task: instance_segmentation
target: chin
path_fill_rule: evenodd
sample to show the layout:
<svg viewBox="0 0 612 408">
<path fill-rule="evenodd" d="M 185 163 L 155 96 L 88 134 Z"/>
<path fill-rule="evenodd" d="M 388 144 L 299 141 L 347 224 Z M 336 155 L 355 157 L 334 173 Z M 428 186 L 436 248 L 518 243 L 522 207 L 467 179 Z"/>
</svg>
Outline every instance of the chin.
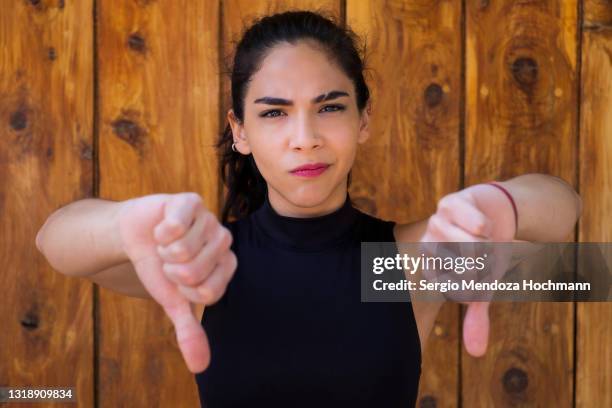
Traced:
<svg viewBox="0 0 612 408">
<path fill-rule="evenodd" d="M 325 200 L 325 195 L 320 193 L 298 193 L 292 195 L 290 201 L 292 201 L 295 206 L 300 207 L 308 208 L 315 207 L 322 204 Z"/>
<path fill-rule="evenodd" d="M 324 188 L 311 186 L 312 187 L 304 187 L 297 189 L 290 193 L 287 197 L 290 202 L 294 205 L 298 207 L 309 208 L 318 206 L 324 203 L 326 199 L 328 199 L 332 190 Z"/>
</svg>

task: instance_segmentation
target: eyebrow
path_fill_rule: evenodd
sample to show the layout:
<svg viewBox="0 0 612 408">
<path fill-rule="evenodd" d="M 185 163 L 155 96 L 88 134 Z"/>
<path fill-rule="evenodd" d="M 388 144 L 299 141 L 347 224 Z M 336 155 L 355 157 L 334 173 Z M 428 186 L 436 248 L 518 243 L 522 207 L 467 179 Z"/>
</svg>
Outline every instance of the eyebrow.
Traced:
<svg viewBox="0 0 612 408">
<path fill-rule="evenodd" d="M 254 101 L 255 104 L 282 105 L 283 106 L 293 106 L 293 101 L 281 98 L 265 96 L 266 97 L 259 98 Z M 337 90 L 333 90 L 325 94 L 322 94 L 316 97 L 311 100 L 312 103 L 318 103 L 338 98 L 344 96 L 350 96 L 347 92 Z"/>
</svg>

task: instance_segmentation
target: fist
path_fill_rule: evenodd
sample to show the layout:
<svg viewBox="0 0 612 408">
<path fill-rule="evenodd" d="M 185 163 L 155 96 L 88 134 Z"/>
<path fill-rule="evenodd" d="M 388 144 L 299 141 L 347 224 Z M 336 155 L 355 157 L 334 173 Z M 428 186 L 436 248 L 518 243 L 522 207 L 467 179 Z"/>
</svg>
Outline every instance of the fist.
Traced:
<svg viewBox="0 0 612 408">
<path fill-rule="evenodd" d="M 190 301 L 209 305 L 215 303 L 223 294 L 227 285 L 232 277 L 237 265 L 236 257 L 230 249 L 232 238 L 230 231 L 219 223 L 214 214 L 204 208 L 200 195 L 188 193 L 172 196 L 165 206 L 164 218 L 154 229 L 153 234 L 157 244 L 156 249 L 163 262 L 162 269 L 166 277 L 177 285 L 180 292 Z"/>
<path fill-rule="evenodd" d="M 496 187 L 484 184 L 478 184 L 444 197 L 438 202 L 436 213 L 430 217 L 425 233 L 422 237 L 421 242 L 512 242 L 516 232 L 515 218 L 513 209 L 508 197 Z M 490 303 L 486 301 L 463 302 L 468 306 L 463 323 L 463 340 L 468 353 L 474 356 L 482 356 L 487 350 L 490 324 L 488 311 Z M 501 278 L 506 271 L 509 263 L 511 254 L 507 247 L 495 246 L 494 251 L 495 262 L 492 274 L 493 278 Z"/>
<path fill-rule="evenodd" d="M 228 230 L 220 224 L 212 213 L 205 208 L 199 195 L 194 193 L 155 194 L 124 201 L 118 215 L 119 233 L 123 250 L 131 261 L 140 280 L 153 299 L 160 304 L 174 325 L 179 348 L 191 372 L 201 372 L 209 365 L 210 351 L 206 335 L 192 307 L 192 302 L 210 304 L 215 302 L 221 297 L 237 266 L 236 257 L 230 249 L 232 238 Z"/>
</svg>

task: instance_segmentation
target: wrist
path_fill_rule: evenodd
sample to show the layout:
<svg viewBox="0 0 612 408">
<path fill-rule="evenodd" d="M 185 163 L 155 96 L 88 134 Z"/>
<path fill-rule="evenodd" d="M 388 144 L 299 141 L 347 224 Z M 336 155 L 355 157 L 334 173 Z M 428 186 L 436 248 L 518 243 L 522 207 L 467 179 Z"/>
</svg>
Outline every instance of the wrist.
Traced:
<svg viewBox="0 0 612 408">
<path fill-rule="evenodd" d="M 515 239 L 518 234 L 519 224 L 519 217 L 517 205 L 515 200 L 513 196 L 509 190 L 500 182 L 494 181 L 484 183 L 484 184 L 492 186 L 497 189 L 505 195 L 510 204 L 512 208 L 514 219 L 514 227 L 515 227 L 513 235 Z"/>
<path fill-rule="evenodd" d="M 113 202 L 109 205 L 109 212 L 110 222 L 107 224 L 110 229 L 106 235 L 110 240 L 110 246 L 113 260 L 117 263 L 123 263 L 131 261 L 125 250 L 121 229 L 121 218 L 126 207 L 131 200 L 125 200 L 127 201 Z"/>
</svg>

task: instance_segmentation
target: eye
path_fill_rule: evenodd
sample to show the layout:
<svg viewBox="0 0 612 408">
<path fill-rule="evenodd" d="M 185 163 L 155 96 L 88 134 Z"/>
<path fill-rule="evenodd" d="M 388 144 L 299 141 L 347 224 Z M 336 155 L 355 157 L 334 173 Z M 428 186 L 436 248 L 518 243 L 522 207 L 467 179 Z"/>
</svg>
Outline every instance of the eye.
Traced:
<svg viewBox="0 0 612 408">
<path fill-rule="evenodd" d="M 324 109 L 324 112 L 332 112 L 341 111 L 345 110 L 345 106 L 336 104 L 337 105 L 327 105 L 322 108 L 323 111 Z M 331 110 L 326 110 L 327 108 L 331 108 Z"/>
<path fill-rule="evenodd" d="M 277 109 L 273 110 L 271 110 L 264 112 L 259 115 L 261 117 L 268 118 L 272 118 L 280 116 L 283 112 Z"/>
</svg>

